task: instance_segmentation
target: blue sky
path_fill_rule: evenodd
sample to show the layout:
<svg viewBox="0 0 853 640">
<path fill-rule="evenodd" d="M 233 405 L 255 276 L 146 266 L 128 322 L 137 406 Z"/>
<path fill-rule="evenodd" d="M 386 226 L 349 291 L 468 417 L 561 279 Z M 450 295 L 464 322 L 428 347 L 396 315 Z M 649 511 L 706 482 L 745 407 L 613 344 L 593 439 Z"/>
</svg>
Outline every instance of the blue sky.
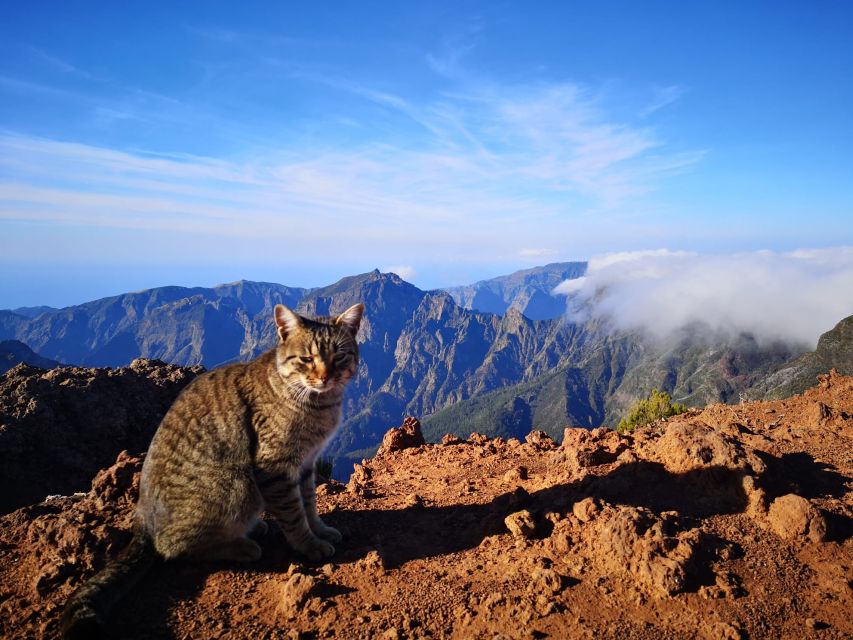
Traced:
<svg viewBox="0 0 853 640">
<path fill-rule="evenodd" d="M 18 3 L 5 8 L 0 40 L 0 308 L 40 304 L 63 305 L 124 291 L 168 284 L 204 285 L 244 278 L 312 287 L 376 267 L 395 270 L 423 288 L 462 283 L 546 262 L 662 247 L 713 254 L 853 245 L 853 45 L 849 36 L 853 8 L 846 2 L 702 3 L 664 2 L 352 2 L 308 7 L 292 3 Z"/>
</svg>

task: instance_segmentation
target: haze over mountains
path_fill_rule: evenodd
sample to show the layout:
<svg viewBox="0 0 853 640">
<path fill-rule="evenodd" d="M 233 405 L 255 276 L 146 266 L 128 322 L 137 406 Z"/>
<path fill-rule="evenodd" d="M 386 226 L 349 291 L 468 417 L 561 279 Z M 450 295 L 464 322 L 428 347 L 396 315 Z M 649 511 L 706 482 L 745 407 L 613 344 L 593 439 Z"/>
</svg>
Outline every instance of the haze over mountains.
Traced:
<svg viewBox="0 0 853 640">
<path fill-rule="evenodd" d="M 654 388 L 668 389 L 679 401 L 698 406 L 717 401 L 736 402 L 744 395 L 769 392 L 785 383 L 785 391 L 813 384 L 812 371 L 833 365 L 849 373 L 849 353 L 835 347 L 819 357 L 805 355 L 809 346 L 756 340 L 751 334 L 737 334 L 722 344 L 698 321 L 665 339 L 651 339 L 638 330 L 615 329 L 605 319 L 588 315 L 581 323 L 566 320 L 566 297 L 551 293 L 559 283 L 584 276 L 586 262 L 556 263 L 445 291 L 423 291 L 391 273 L 374 272 L 348 277 L 328 287 L 307 289 L 270 283 L 243 281 L 209 288 L 164 287 L 110 297 L 62 309 L 22 309 L 0 312 L 0 339 L 20 340 L 45 358 L 87 366 L 123 366 L 138 357 L 157 358 L 176 364 L 213 366 L 252 359 L 276 343 L 271 318 L 274 305 L 281 302 L 306 315 L 333 315 L 362 300 L 367 307 L 360 334 L 362 365 L 347 393 L 343 425 L 327 452 L 336 459 L 336 474 L 346 476 L 353 462 L 372 452 L 389 426 L 398 423 L 404 414 L 423 416 L 426 435 L 436 438 L 449 431 L 465 436 L 475 429 L 492 434 L 523 436 L 533 427 L 554 433 L 567 424 L 588 427 L 614 423 L 633 402 Z M 850 344 L 849 329 L 842 328 L 838 338 L 821 339 Z M 795 367 L 796 373 L 776 373 L 775 383 L 768 375 Z M 848 353 L 840 367 L 835 353 Z"/>
</svg>

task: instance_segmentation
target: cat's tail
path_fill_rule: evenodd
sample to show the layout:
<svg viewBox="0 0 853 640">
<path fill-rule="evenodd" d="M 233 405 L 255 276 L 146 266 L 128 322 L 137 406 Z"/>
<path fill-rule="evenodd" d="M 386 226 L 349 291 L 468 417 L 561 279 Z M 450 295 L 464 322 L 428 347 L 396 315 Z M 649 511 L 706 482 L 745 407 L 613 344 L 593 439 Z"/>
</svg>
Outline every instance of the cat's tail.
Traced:
<svg viewBox="0 0 853 640">
<path fill-rule="evenodd" d="M 79 587 L 72 595 L 66 605 L 61 620 L 61 631 L 63 640 L 93 640 L 106 638 L 105 620 L 109 611 L 146 573 L 158 557 L 151 538 L 140 524 L 135 524 L 132 539 L 128 546 L 100 572 Z"/>
</svg>

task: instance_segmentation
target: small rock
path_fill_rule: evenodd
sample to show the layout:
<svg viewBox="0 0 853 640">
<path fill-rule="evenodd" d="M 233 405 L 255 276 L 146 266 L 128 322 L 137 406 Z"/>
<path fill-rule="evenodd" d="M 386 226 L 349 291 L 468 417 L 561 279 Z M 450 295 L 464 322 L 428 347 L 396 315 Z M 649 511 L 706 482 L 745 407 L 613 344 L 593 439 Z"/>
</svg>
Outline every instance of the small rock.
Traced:
<svg viewBox="0 0 853 640">
<path fill-rule="evenodd" d="M 457 445 L 464 443 L 465 441 L 459 437 L 453 434 L 448 433 L 443 436 L 441 441 L 442 445 L 448 446 Z"/>
<path fill-rule="evenodd" d="M 507 516 L 504 521 L 505 525 L 512 535 L 518 538 L 532 538 L 536 533 L 537 528 L 535 522 L 531 513 L 526 510 L 522 510 Z"/>
<path fill-rule="evenodd" d="M 362 464 L 355 464 L 347 486 L 348 491 L 355 493 L 362 493 L 369 482 L 371 478 L 371 469 Z"/>
<path fill-rule="evenodd" d="M 599 506 L 592 497 L 587 497 L 575 503 L 573 506 L 572 512 L 577 519 L 585 523 L 591 521 L 597 514 L 600 510 Z"/>
<path fill-rule="evenodd" d="M 360 569 L 367 572 L 384 572 L 385 570 L 384 563 L 380 554 L 376 549 L 370 551 L 361 559 L 357 563 Z"/>
<path fill-rule="evenodd" d="M 462 495 L 476 492 L 476 484 L 471 480 L 464 481 L 458 486 L 459 492 Z"/>
<path fill-rule="evenodd" d="M 330 480 L 316 486 L 316 492 L 317 496 L 325 496 L 337 494 L 346 491 L 347 486 L 336 480 Z"/>
<path fill-rule="evenodd" d="M 379 456 L 385 453 L 421 446 L 425 444 L 419 421 L 415 417 L 407 416 L 400 427 L 389 430 L 385 435 L 376 455 Z"/>
<path fill-rule="evenodd" d="M 788 494 L 778 498 L 771 504 L 768 514 L 768 519 L 773 530 L 782 538 L 791 539 L 805 537 L 814 542 L 821 542 L 825 540 L 827 531 L 826 522 L 822 514 L 807 500 L 795 494 Z"/>
<path fill-rule="evenodd" d="M 755 478 L 749 474 L 743 477 L 741 485 L 747 501 L 745 512 L 750 515 L 759 515 L 767 513 L 767 499 L 766 494 L 763 489 L 759 488 L 756 484 Z"/>
<path fill-rule="evenodd" d="M 552 449 L 558 447 L 554 441 L 546 432 L 539 430 L 533 430 L 525 437 L 525 441 L 540 450 L 545 449 Z"/>
<path fill-rule="evenodd" d="M 820 424 L 823 423 L 832 417 L 832 410 L 825 404 L 821 402 L 817 402 L 809 407 L 813 422 Z"/>
<path fill-rule="evenodd" d="M 724 622 L 719 622 L 715 623 L 709 624 L 705 627 L 705 632 L 703 635 L 709 640 L 740 640 L 743 636 L 742 631 L 737 627 L 731 624 Z"/>
<path fill-rule="evenodd" d="M 528 479 L 528 472 L 527 468 L 523 466 L 519 466 L 506 472 L 503 477 L 504 481 L 511 483 L 514 482 L 526 480 Z"/>
<path fill-rule="evenodd" d="M 414 507 L 423 506 L 423 499 L 417 494 L 413 493 L 408 495 L 407 495 L 404 501 L 405 506 L 410 507 Z"/>
<path fill-rule="evenodd" d="M 278 611 L 282 613 L 289 619 L 295 618 L 305 605 L 311 598 L 311 592 L 315 587 L 317 583 L 316 579 L 311 576 L 299 573 L 293 573 L 281 587 L 281 600 L 278 606 Z"/>
<path fill-rule="evenodd" d="M 528 592 L 534 592 L 553 595 L 560 593 L 564 587 L 564 583 L 563 576 L 552 568 L 539 567 L 533 572 L 532 579 L 528 587 Z"/>
</svg>

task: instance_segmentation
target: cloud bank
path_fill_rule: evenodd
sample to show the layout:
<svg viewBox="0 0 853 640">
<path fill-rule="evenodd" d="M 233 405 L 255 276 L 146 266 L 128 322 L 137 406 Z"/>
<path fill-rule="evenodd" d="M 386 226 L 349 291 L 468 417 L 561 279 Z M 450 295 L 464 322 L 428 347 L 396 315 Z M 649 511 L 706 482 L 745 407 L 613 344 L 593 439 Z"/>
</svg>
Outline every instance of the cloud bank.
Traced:
<svg viewBox="0 0 853 640">
<path fill-rule="evenodd" d="M 784 253 L 765 251 L 719 255 L 704 255 L 663 249 L 659 250 L 606 254 L 591 259 L 586 277 L 562 282 L 553 291 L 576 298 L 576 315 L 589 313 L 609 317 L 618 329 L 643 329 L 660 339 L 695 321 L 706 322 L 714 331 L 729 335 L 739 332 L 752 332 L 760 341 L 781 340 L 814 346 L 820 334 L 832 328 L 837 322 L 853 313 L 853 246 L 822 249 L 805 249 Z"/>
</svg>

